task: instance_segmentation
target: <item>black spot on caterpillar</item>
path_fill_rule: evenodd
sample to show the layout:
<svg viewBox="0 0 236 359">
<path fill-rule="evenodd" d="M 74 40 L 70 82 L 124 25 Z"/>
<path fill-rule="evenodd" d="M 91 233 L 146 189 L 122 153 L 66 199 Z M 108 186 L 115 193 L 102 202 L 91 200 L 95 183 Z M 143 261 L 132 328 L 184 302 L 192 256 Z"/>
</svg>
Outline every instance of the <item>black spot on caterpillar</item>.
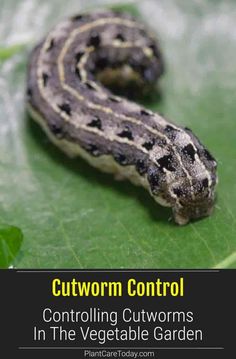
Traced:
<svg viewBox="0 0 236 359">
<path fill-rule="evenodd" d="M 95 118 L 91 119 L 93 120 L 87 125 L 91 127 L 95 127 L 100 130 L 102 129 L 102 125 L 101 120 L 97 117 Z"/>
<path fill-rule="evenodd" d="M 202 185 L 204 188 L 208 188 L 209 182 L 207 178 L 205 178 L 204 180 L 203 178 Z"/>
<path fill-rule="evenodd" d="M 163 172 L 164 169 L 169 171 L 172 172 L 176 171 L 176 169 L 172 163 L 173 159 L 174 158 L 170 155 L 166 155 L 161 158 L 157 160 L 158 165 L 159 163 L 160 169 Z"/>
<path fill-rule="evenodd" d="M 26 91 L 27 98 L 30 98 L 32 95 L 32 90 L 29 86 Z"/>
<path fill-rule="evenodd" d="M 47 51 L 53 50 L 51 49 L 53 48 L 55 43 L 54 44 L 54 39 L 52 38 L 47 49 Z"/>
<path fill-rule="evenodd" d="M 89 89 L 92 90 L 96 90 L 95 86 L 91 83 L 87 82 L 84 82 L 85 86 Z"/>
<path fill-rule="evenodd" d="M 182 189 L 177 187 L 178 188 L 173 188 L 173 191 L 175 195 L 179 198 L 184 195 L 184 193 Z"/>
<path fill-rule="evenodd" d="M 109 99 L 109 100 L 113 102 L 118 103 L 121 101 L 120 99 L 114 96 L 110 96 Z"/>
<path fill-rule="evenodd" d="M 118 33 L 115 38 L 116 39 L 122 42 L 125 42 L 125 38 L 123 34 L 119 33 Z"/>
<path fill-rule="evenodd" d="M 81 80 L 81 74 L 79 69 L 77 68 L 76 67 L 75 72 L 79 80 Z"/>
<path fill-rule="evenodd" d="M 100 36 L 96 31 L 92 31 L 92 32 L 89 38 L 87 45 L 90 46 L 98 47 L 100 44 L 100 40 L 101 42 Z"/>
<path fill-rule="evenodd" d="M 152 150 L 152 149 L 155 144 L 155 139 L 153 138 L 148 141 L 142 144 L 142 145 L 145 149 L 149 151 Z"/>
<path fill-rule="evenodd" d="M 69 116 L 71 115 L 71 108 L 69 104 L 68 103 L 64 103 L 58 106 L 60 110 L 64 112 Z"/>
<path fill-rule="evenodd" d="M 158 194 L 160 190 L 160 178 L 159 173 L 156 169 L 150 168 L 150 170 L 148 170 L 148 174 L 147 177 L 150 184 L 151 190 L 153 194 L 158 195 Z"/>
<path fill-rule="evenodd" d="M 151 114 L 148 110 L 144 109 L 141 109 L 140 113 L 142 114 L 140 115 L 148 116 L 152 115 Z"/>
<path fill-rule="evenodd" d="M 185 146 L 182 150 L 182 152 L 188 156 L 189 156 L 190 159 L 193 163 L 195 160 L 195 154 L 196 152 L 192 144 L 189 144 Z"/>
<path fill-rule="evenodd" d="M 123 165 L 121 166 L 127 165 L 127 160 L 125 155 L 123 154 L 115 154 L 114 157 L 115 161 L 121 165 Z"/>
<path fill-rule="evenodd" d="M 79 21 L 83 19 L 83 15 L 81 14 L 77 14 L 79 15 L 76 15 L 72 17 L 71 18 L 72 21 Z"/>
<path fill-rule="evenodd" d="M 49 75 L 47 73 L 43 73 L 42 76 L 43 81 L 43 85 L 46 86 L 49 78 Z"/>
<path fill-rule="evenodd" d="M 122 138 L 126 138 L 130 140 L 131 141 L 135 140 L 134 139 L 131 131 L 129 128 L 125 128 L 123 131 L 118 134 L 118 136 Z"/>
<path fill-rule="evenodd" d="M 130 15 L 109 11 L 78 14 L 56 26 L 43 41 L 35 47 L 30 57 L 27 82 L 27 97 L 28 107 L 33 117 L 45 130 L 57 146 L 71 155 L 80 155 L 92 165 L 107 172 L 118 173 L 135 183 L 144 186 L 158 203 L 172 207 L 175 220 L 178 224 L 186 224 L 189 220 L 210 215 L 214 205 L 217 176 L 215 159 L 190 130 L 169 122 L 163 117 L 133 102 L 114 95 L 106 86 L 116 78 L 116 82 L 130 80 L 148 86 L 155 83 L 164 71 L 164 64 L 159 46 L 153 39 L 143 25 Z"/>
<path fill-rule="evenodd" d="M 136 168 L 138 172 L 140 175 L 144 175 L 147 172 L 148 168 L 147 164 L 144 160 L 140 159 L 138 160 L 137 160 L 136 164 Z"/>
<path fill-rule="evenodd" d="M 79 62 L 81 58 L 84 54 L 86 52 L 82 51 L 78 51 L 80 52 L 76 53 L 75 58 L 76 58 L 76 62 Z"/>
<path fill-rule="evenodd" d="M 90 144 L 87 148 L 85 147 L 86 150 L 90 153 L 91 153 L 92 156 L 96 156 L 95 157 L 100 155 L 100 152 L 97 146 L 93 144 Z"/>
</svg>

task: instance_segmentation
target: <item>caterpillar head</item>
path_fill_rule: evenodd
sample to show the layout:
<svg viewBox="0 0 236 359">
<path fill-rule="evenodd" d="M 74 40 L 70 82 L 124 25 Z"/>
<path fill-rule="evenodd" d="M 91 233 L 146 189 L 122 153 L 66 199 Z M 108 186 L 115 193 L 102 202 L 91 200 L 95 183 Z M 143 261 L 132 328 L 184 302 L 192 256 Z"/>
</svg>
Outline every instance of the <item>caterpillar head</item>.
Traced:
<svg viewBox="0 0 236 359">
<path fill-rule="evenodd" d="M 177 143 L 176 137 L 174 141 L 175 145 L 175 150 L 171 152 L 166 152 L 156 159 L 157 165 L 153 165 L 149 168 L 148 175 L 148 180 L 150 185 L 151 193 L 157 202 L 163 205 L 172 207 L 174 216 L 176 223 L 183 225 L 187 223 L 191 220 L 197 219 L 208 216 L 212 213 L 215 201 L 215 189 L 217 182 L 217 176 L 216 171 L 217 165 L 215 160 L 205 148 L 200 143 L 197 138 L 192 135 L 192 142 L 189 138 L 189 134 L 181 132 Z"/>
<path fill-rule="evenodd" d="M 181 225 L 187 224 L 191 220 L 199 219 L 211 215 L 214 207 L 215 201 L 215 187 L 217 180 L 216 175 L 211 175 L 209 178 L 205 177 L 205 173 L 194 179 L 193 178 L 191 186 L 187 185 L 187 181 L 182 182 L 181 187 L 179 183 L 175 184 L 171 189 L 172 193 L 172 198 L 175 197 L 175 202 L 173 207 L 173 211 L 175 222 Z"/>
</svg>

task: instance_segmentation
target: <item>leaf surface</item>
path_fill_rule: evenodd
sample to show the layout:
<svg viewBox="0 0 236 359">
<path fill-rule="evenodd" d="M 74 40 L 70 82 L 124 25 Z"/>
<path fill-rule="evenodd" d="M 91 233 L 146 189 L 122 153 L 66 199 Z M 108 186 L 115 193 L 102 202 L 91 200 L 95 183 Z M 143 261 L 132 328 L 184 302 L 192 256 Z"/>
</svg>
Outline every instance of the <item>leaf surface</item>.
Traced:
<svg viewBox="0 0 236 359">
<path fill-rule="evenodd" d="M 16 227 L 10 226 L 4 224 L 0 224 L 0 268 L 8 268 L 13 262 L 20 249 L 23 238 L 23 237 L 22 233 L 20 229 Z"/>
<path fill-rule="evenodd" d="M 85 1 L 71 0 L 69 7 L 66 1 L 26 0 L 0 0 L 0 202 L 0 216 L 4 222 L 20 228 L 24 235 L 21 253 L 14 262 L 17 267 L 32 268 L 99 268 L 189 268 L 236 267 L 236 183 L 235 179 L 236 157 L 236 123 L 235 119 L 236 107 L 235 95 L 236 91 L 235 61 L 236 53 L 236 16 L 234 0 L 203 1 L 167 0 L 161 2 L 154 0 L 136 2 L 136 7 L 143 21 L 149 25 L 160 42 L 166 63 L 166 71 L 159 85 L 162 96 L 146 103 L 148 107 L 161 112 L 169 119 L 191 128 L 216 157 L 219 165 L 219 180 L 217 204 L 213 216 L 180 228 L 170 221 L 171 211 L 157 205 L 145 190 L 136 187 L 126 182 L 115 182 L 112 176 L 102 174 L 79 159 L 71 160 L 52 145 L 38 126 L 26 115 L 24 99 L 26 70 L 29 51 L 52 26 L 67 15 L 71 15 L 84 9 Z M 111 6 L 113 1 L 86 1 L 87 8 L 95 8 L 99 5 L 105 4 Z"/>
</svg>

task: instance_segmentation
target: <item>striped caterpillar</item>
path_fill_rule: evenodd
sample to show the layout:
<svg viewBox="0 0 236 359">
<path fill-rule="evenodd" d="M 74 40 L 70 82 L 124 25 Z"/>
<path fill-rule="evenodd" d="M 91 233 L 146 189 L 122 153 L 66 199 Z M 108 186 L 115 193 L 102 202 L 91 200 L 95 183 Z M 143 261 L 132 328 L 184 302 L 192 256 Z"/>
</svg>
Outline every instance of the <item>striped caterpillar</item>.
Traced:
<svg viewBox="0 0 236 359">
<path fill-rule="evenodd" d="M 190 130 L 171 123 L 161 116 L 127 99 L 114 95 L 106 85 L 111 83 L 126 84 L 132 81 L 140 88 L 153 84 L 163 72 L 163 61 L 157 44 L 150 34 L 132 16 L 112 11 L 106 11 L 78 15 L 68 19 L 56 26 L 32 51 L 29 63 L 27 85 L 27 103 L 30 114 L 43 128 L 53 142 L 70 156 L 81 156 L 93 166 L 105 172 L 112 173 L 123 178 L 127 178 L 133 183 L 145 187 L 156 201 L 162 205 L 172 207 L 175 220 L 180 225 L 186 224 L 190 220 L 210 215 L 214 206 L 215 188 L 217 182 L 216 161 Z"/>
</svg>

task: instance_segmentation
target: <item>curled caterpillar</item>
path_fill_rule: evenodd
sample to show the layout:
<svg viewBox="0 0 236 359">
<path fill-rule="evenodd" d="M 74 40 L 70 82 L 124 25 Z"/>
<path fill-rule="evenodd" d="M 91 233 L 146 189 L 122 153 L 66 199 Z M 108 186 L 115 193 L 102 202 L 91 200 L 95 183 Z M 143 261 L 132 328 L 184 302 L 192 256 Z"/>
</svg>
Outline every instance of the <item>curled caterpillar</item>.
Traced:
<svg viewBox="0 0 236 359">
<path fill-rule="evenodd" d="M 131 16 L 111 11 L 105 11 L 78 15 L 68 19 L 56 26 L 43 41 L 33 49 L 30 58 L 27 83 L 27 104 L 31 115 L 43 128 L 53 142 L 70 156 L 81 156 L 93 166 L 105 172 L 113 173 L 128 179 L 135 184 L 144 186 L 156 201 L 162 205 L 172 207 L 175 220 L 180 225 L 185 224 L 190 220 L 210 215 L 213 209 L 217 179 L 216 170 L 216 161 L 190 130 L 171 123 L 158 114 L 150 111 L 136 103 L 115 95 L 105 86 L 112 83 L 123 84 L 134 82 L 138 88 L 153 84 L 163 72 L 163 60 L 157 43 L 144 27 Z"/>
</svg>

